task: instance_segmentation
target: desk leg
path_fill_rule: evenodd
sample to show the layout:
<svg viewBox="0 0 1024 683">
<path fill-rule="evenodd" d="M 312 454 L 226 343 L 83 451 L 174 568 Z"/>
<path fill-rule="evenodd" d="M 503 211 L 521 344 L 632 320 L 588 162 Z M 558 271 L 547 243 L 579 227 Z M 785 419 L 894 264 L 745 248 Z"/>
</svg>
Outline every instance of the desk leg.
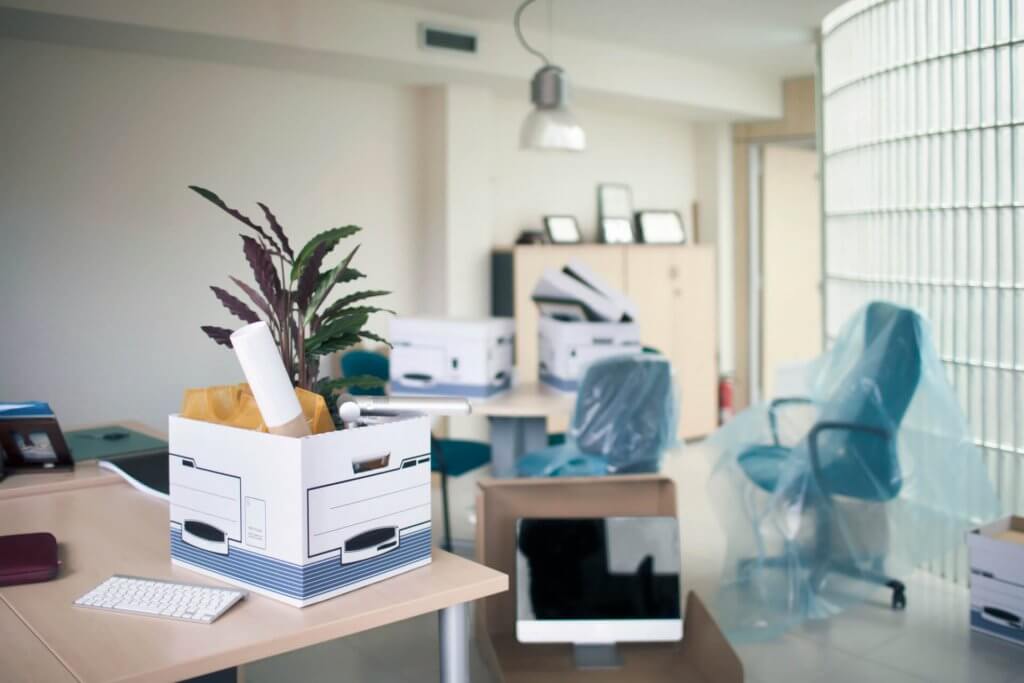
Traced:
<svg viewBox="0 0 1024 683">
<path fill-rule="evenodd" d="M 547 447 L 547 426 L 545 417 L 490 417 L 490 438 L 492 453 L 492 473 L 497 478 L 510 478 L 516 476 L 516 460 L 524 454 Z"/>
<path fill-rule="evenodd" d="M 468 603 L 459 603 L 443 609 L 439 612 L 440 630 L 440 677 L 441 683 L 470 683 L 469 661 Z"/>
</svg>

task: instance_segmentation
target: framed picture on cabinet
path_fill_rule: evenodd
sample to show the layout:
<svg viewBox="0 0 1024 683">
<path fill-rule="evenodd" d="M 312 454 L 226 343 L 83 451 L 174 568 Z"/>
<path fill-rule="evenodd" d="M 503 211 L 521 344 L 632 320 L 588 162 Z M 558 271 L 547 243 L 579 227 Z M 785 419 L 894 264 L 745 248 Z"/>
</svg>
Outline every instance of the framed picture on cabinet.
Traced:
<svg viewBox="0 0 1024 683">
<path fill-rule="evenodd" d="M 553 244 L 577 244 L 582 242 L 582 237 L 577 220 L 574 216 L 557 215 L 555 216 L 543 216 L 544 228 L 549 240 Z"/>
<path fill-rule="evenodd" d="M 682 218 L 678 211 L 670 210 L 644 210 L 636 212 L 636 224 L 640 239 L 643 243 L 652 244 L 684 244 L 688 241 Z"/>
<path fill-rule="evenodd" d="M 636 238 L 633 226 L 633 202 L 631 189 L 627 184 L 605 183 L 597 185 L 598 217 L 601 241 L 610 244 L 626 244 L 635 242 Z"/>
</svg>

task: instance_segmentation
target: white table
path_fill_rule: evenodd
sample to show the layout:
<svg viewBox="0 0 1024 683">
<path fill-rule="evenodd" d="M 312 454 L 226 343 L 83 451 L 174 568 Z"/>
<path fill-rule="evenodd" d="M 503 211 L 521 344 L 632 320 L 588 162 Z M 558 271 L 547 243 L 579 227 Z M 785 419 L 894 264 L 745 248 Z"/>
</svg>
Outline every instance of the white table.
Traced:
<svg viewBox="0 0 1024 683">
<path fill-rule="evenodd" d="M 547 447 L 547 419 L 554 417 L 571 415 L 575 404 L 575 395 L 555 391 L 537 383 L 525 383 L 514 386 L 511 390 L 487 399 L 471 399 L 473 414 L 486 416 L 489 420 L 492 455 L 492 473 L 496 478 L 515 477 L 517 459 L 526 453 Z"/>
</svg>

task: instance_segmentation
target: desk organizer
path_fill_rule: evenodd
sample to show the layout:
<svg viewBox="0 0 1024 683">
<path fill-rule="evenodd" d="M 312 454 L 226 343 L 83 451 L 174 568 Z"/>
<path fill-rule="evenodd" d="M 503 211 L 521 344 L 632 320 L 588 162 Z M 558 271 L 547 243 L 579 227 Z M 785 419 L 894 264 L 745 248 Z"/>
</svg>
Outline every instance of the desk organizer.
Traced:
<svg viewBox="0 0 1024 683">
<path fill-rule="evenodd" d="M 588 322 L 566 321 L 543 317 L 539 321 L 539 362 L 538 375 L 541 382 L 560 391 L 567 392 L 576 392 L 586 367 L 595 361 L 612 356 L 642 352 L 639 327 L 635 322 Z"/>
<path fill-rule="evenodd" d="M 401 417 L 351 429 L 298 438 L 292 438 L 192 420 L 173 415 L 169 419 L 170 542 L 172 562 L 301 608 L 428 564 L 431 557 L 430 421 L 426 416 Z"/>
</svg>

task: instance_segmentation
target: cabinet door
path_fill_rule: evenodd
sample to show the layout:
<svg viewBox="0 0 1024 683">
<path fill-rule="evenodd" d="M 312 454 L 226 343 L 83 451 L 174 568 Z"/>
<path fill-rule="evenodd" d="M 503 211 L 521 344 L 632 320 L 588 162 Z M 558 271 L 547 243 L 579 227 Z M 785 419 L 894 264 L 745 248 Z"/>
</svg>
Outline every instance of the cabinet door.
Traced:
<svg viewBox="0 0 1024 683">
<path fill-rule="evenodd" d="M 516 246 L 514 253 L 514 308 L 516 320 L 516 366 L 518 379 L 523 382 L 537 381 L 538 371 L 538 312 L 531 296 L 533 289 L 545 270 L 550 268 L 560 269 L 570 261 L 577 260 L 583 263 L 605 280 L 612 287 L 623 289 L 625 282 L 624 248 L 605 245 L 541 245 L 537 246 Z"/>
<path fill-rule="evenodd" d="M 626 249 L 626 291 L 637 306 L 642 342 L 666 355 L 673 364 L 680 401 L 679 435 L 683 438 L 692 438 L 709 434 L 717 425 L 717 308 L 714 251 L 712 247 L 696 246 L 674 247 L 667 246 L 637 245 Z"/>
</svg>

